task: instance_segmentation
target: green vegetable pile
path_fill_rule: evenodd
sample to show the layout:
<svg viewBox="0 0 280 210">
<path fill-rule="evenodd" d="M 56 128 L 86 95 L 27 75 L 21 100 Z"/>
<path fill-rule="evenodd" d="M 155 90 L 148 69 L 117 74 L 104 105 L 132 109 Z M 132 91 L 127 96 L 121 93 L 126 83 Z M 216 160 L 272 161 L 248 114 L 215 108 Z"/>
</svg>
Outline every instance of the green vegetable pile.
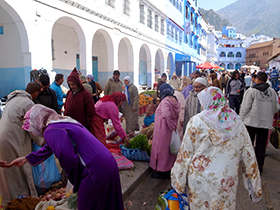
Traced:
<svg viewBox="0 0 280 210">
<path fill-rule="evenodd" d="M 150 156 L 151 150 L 151 145 L 148 144 L 148 140 L 146 135 L 142 134 L 139 135 L 135 137 L 130 140 L 130 144 L 129 145 L 125 145 L 126 148 L 131 149 L 136 149 L 136 148 L 146 151 L 149 156 Z"/>
<path fill-rule="evenodd" d="M 77 198 L 78 198 L 77 193 L 75 193 L 71 194 L 68 198 L 68 204 L 70 209 L 73 210 L 77 210 L 78 209 Z"/>
</svg>

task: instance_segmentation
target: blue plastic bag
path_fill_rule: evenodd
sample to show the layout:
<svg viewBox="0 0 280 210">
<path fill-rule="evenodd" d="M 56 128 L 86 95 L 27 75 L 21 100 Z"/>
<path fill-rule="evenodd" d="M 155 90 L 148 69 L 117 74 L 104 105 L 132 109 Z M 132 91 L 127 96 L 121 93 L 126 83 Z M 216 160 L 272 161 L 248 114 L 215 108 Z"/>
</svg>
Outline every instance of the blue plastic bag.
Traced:
<svg viewBox="0 0 280 210">
<path fill-rule="evenodd" d="M 121 152 L 127 159 L 137 161 L 144 161 L 148 162 L 150 161 L 150 157 L 148 155 L 146 151 L 142 150 L 135 148 L 137 149 L 129 149 L 124 146 L 125 145 L 121 145 L 120 144 Z"/>
<path fill-rule="evenodd" d="M 52 184 L 55 183 L 59 182 L 61 180 L 61 176 L 55 162 L 54 155 L 52 155 L 46 160 L 40 164 L 34 167 L 32 165 L 32 172 L 34 181 L 38 194 L 41 194 L 48 190 L 50 187 L 51 189 Z M 33 144 L 33 151 L 36 151 L 42 148 L 34 143 Z"/>
<path fill-rule="evenodd" d="M 188 200 L 188 196 L 184 193 L 183 194 L 179 194 L 173 189 L 172 189 L 163 197 L 167 200 L 168 206 L 166 209 L 167 210 L 189 210 Z M 170 206 L 171 205 L 173 206 Z"/>
</svg>

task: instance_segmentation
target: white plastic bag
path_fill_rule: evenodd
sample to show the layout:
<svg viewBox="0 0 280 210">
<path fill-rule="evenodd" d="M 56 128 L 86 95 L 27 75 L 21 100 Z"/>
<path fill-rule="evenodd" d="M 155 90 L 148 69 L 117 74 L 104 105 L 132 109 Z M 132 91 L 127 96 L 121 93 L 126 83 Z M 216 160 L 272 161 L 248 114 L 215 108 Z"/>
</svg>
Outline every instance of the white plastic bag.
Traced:
<svg viewBox="0 0 280 210">
<path fill-rule="evenodd" d="M 170 144 L 170 153 L 174 155 L 177 155 L 181 145 L 181 140 L 177 129 L 175 130 L 173 130 L 172 133 Z"/>
</svg>

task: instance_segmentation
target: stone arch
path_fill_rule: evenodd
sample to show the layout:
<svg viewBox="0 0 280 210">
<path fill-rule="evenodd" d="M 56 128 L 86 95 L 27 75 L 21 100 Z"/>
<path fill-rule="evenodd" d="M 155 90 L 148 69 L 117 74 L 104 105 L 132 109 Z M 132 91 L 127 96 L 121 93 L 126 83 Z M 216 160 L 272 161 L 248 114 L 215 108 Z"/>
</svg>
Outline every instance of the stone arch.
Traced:
<svg viewBox="0 0 280 210">
<path fill-rule="evenodd" d="M 234 69 L 234 65 L 231 63 L 230 62 L 227 66 L 227 69 Z"/>
<path fill-rule="evenodd" d="M 139 56 L 139 84 L 144 86 L 151 87 L 152 83 L 151 76 L 151 55 L 149 47 L 148 48 L 147 44 L 143 44 L 140 49 Z"/>
<path fill-rule="evenodd" d="M 155 69 L 154 67 L 155 73 L 155 82 L 157 82 L 157 78 L 159 78 L 164 71 L 164 58 L 163 53 L 161 49 L 158 49 L 156 53 L 155 60 Z"/>
<path fill-rule="evenodd" d="M 112 76 L 114 68 L 114 49 L 112 40 L 109 34 L 106 30 L 102 29 L 100 29 L 95 32 L 93 39 L 92 46 L 92 58 L 97 60 L 93 60 L 93 65 L 92 69 L 93 75 L 98 75 L 97 77 L 97 81 L 99 82 L 101 86 L 104 86 L 108 78 Z M 95 65 L 94 63 L 95 61 L 96 63 Z"/>
<path fill-rule="evenodd" d="M 220 57 L 226 57 L 226 54 L 223 50 L 220 54 Z"/>
<path fill-rule="evenodd" d="M 133 56 L 133 48 L 131 43 L 129 39 L 127 38 L 122 38 L 119 43 L 118 50 L 118 69 L 121 73 L 121 77 L 123 78 L 125 76 L 130 76 L 134 81 L 134 74 L 133 67 L 134 63 Z"/>
<path fill-rule="evenodd" d="M 173 55 L 171 52 L 168 54 L 167 61 L 167 76 L 170 77 L 173 73 L 175 70 L 175 64 Z"/>
<path fill-rule="evenodd" d="M 86 62 L 85 35 L 80 25 L 73 19 L 69 17 L 60 17 L 54 24 L 52 30 L 52 53 L 53 69 L 56 73 L 60 73 L 64 74 L 64 79 L 67 78 L 73 68 L 75 67 L 80 70 L 81 70 L 82 74 L 86 75 L 86 68 L 85 70 Z M 63 85 L 67 85 L 67 80 L 65 80 Z"/>
<path fill-rule="evenodd" d="M 8 3 L 4 1 L 0 1 L 0 26 L 3 27 L 3 33 L 0 40 L 1 45 L 0 58 L 0 97 L 9 94 L 12 90 L 17 89 L 25 89 L 26 85 L 30 80 L 31 62 L 31 55 L 29 51 L 29 43 L 27 31 L 25 27 L 24 22 L 19 15 Z"/>
</svg>

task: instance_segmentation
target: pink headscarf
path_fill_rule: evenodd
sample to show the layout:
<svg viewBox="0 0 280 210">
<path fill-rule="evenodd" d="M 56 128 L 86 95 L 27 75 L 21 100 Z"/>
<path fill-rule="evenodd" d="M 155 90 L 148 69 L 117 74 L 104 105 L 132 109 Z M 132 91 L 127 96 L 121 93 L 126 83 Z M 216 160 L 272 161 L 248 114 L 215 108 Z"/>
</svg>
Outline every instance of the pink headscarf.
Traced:
<svg viewBox="0 0 280 210">
<path fill-rule="evenodd" d="M 60 121 L 78 122 L 68 117 L 64 117 L 56 113 L 54 110 L 39 104 L 36 104 L 25 114 L 24 119 L 24 123 L 22 127 L 25 130 L 31 132 L 37 136 L 42 137 L 44 136 L 44 133 L 49 123 Z"/>
<path fill-rule="evenodd" d="M 215 87 L 210 87 L 200 92 L 197 96 L 199 100 L 201 105 L 205 109 L 199 114 L 200 118 L 206 121 L 216 130 L 218 134 L 221 138 L 221 142 L 215 142 L 215 144 L 218 144 L 233 138 L 236 134 L 240 125 L 242 122 L 240 117 L 236 113 L 233 109 L 229 108 L 227 104 L 226 105 L 226 100 L 222 92 L 219 88 Z"/>
</svg>

